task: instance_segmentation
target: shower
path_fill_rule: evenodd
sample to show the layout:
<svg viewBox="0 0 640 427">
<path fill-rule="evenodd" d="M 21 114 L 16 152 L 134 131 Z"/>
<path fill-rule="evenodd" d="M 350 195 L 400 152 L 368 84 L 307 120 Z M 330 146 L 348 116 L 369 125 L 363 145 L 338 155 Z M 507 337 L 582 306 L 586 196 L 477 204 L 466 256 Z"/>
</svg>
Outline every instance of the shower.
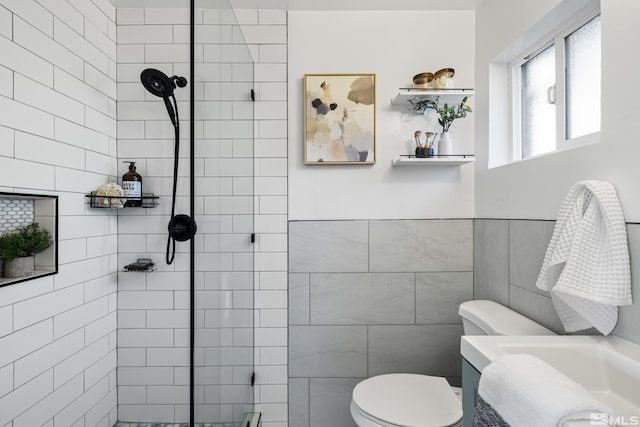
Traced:
<svg viewBox="0 0 640 427">
<path fill-rule="evenodd" d="M 136 79 L 152 96 L 136 96 L 136 109 L 144 103 L 155 112 L 143 114 L 145 149 L 138 159 L 145 158 L 149 188 L 160 187 L 165 198 L 172 191 L 171 207 L 165 202 L 165 212 L 149 211 L 134 215 L 123 215 L 123 223 L 145 216 L 145 255 L 150 258 L 166 256 L 166 264 L 144 277 L 145 289 L 139 289 L 133 310 L 145 311 L 149 320 L 142 329 L 133 324 L 123 324 L 124 336 L 132 329 L 144 336 L 163 337 L 163 341 L 141 339 L 133 341 L 123 354 L 146 354 L 136 367 L 122 366 L 123 392 L 118 395 L 118 426 L 136 427 L 149 425 L 191 427 L 257 427 L 261 416 L 255 406 L 256 363 L 254 294 L 256 285 L 254 254 L 257 241 L 254 228 L 256 199 L 254 189 L 254 64 L 244 39 L 233 40 L 233 49 L 218 49 L 220 41 L 211 35 L 238 26 L 229 3 L 206 2 L 201 8 L 192 0 L 190 8 L 189 44 L 182 38 L 171 46 L 179 54 L 173 62 L 170 54 L 162 61 L 149 60 L 136 70 Z M 197 20 L 206 13 L 212 16 L 224 13 L 230 20 Z M 144 390 L 145 398 L 127 392 L 131 381 L 138 391 Z M 184 20 L 176 19 L 173 30 L 185 30 Z M 152 302 L 157 297 L 168 299 L 161 309 Z M 133 380 L 126 376 L 130 373 L 143 375 Z M 184 60 L 188 48 L 189 63 Z M 206 57 L 196 53 L 207 51 Z"/>
<path fill-rule="evenodd" d="M 175 210 L 177 187 L 180 144 L 180 125 L 177 101 L 174 95 L 174 89 L 187 87 L 187 80 L 185 77 L 175 76 L 169 77 L 164 73 L 156 69 L 149 68 L 142 71 L 140 78 L 143 85 L 151 94 L 163 98 L 168 114 L 175 131 L 174 154 L 173 186 L 172 195 L 172 206 L 170 220 L 168 226 L 168 235 L 166 251 L 166 263 L 169 265 L 173 263 L 175 256 L 175 241 L 186 241 L 193 238 L 197 230 L 197 226 L 195 220 L 188 215 L 183 214 L 175 215 Z"/>
</svg>

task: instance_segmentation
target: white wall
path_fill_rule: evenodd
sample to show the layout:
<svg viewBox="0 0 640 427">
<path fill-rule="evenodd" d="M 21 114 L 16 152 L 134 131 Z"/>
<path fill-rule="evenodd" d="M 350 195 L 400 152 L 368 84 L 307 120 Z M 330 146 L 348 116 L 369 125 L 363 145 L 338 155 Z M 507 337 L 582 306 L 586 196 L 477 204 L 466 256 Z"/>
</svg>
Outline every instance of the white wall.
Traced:
<svg viewBox="0 0 640 427">
<path fill-rule="evenodd" d="M 478 159 L 476 165 L 476 216 L 480 218 L 516 218 L 555 219 L 561 202 L 571 185 L 576 181 L 590 179 L 609 181 L 616 187 L 627 221 L 640 221 L 640 199 L 637 195 L 637 183 L 640 177 L 637 161 L 640 151 L 638 142 L 640 106 L 636 101 L 640 96 L 640 86 L 631 83 L 625 78 L 640 67 L 640 59 L 629 46 L 640 39 L 640 29 L 637 25 L 637 18 L 640 14 L 640 3 L 634 0 L 602 1 L 602 112 L 601 139 L 599 143 L 491 169 L 487 169 L 492 144 L 498 142 L 489 132 L 489 102 L 495 90 L 489 86 L 489 65 L 506 47 L 559 4 L 560 0 L 548 0 L 540 2 L 515 2 L 507 0 L 487 0 L 477 9 L 476 32 L 476 137 Z"/>
<path fill-rule="evenodd" d="M 470 11 L 390 11 L 380 12 L 358 11 L 289 11 L 289 80 L 289 220 L 445 218 L 473 217 L 473 165 L 445 168 L 391 168 L 391 161 L 401 154 L 410 154 L 414 131 L 426 131 L 427 122 L 423 117 L 408 113 L 407 109 L 390 105 L 390 101 L 398 92 L 398 88 L 411 84 L 412 75 L 445 67 L 456 68 L 456 87 L 472 87 L 474 80 L 474 13 Z M 375 72 L 377 82 L 377 164 L 372 166 L 304 166 L 303 160 L 303 77 L 305 73 Z M 465 119 L 457 121 L 452 128 L 455 152 L 472 153 L 474 149 L 473 125 L 474 113 Z"/>
<path fill-rule="evenodd" d="M 23 193 L 54 194 L 59 195 L 59 274 L 0 288 L 0 426 L 111 427 L 116 421 L 116 267 L 117 222 L 114 212 L 86 208 L 84 194 L 113 179 L 116 174 L 115 66 L 116 52 L 115 10 L 107 0 L 70 0 L 48 1 L 0 0 L 0 189 Z"/>
</svg>

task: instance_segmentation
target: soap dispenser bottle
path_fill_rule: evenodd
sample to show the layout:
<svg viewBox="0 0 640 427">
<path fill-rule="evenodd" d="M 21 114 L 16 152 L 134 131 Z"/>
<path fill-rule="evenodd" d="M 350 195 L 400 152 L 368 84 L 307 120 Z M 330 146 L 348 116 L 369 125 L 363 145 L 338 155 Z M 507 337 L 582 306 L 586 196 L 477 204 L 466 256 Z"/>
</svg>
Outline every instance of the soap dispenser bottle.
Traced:
<svg viewBox="0 0 640 427">
<path fill-rule="evenodd" d="M 122 180 L 123 195 L 127 200 L 124 207 L 142 207 L 142 176 L 136 172 L 135 162 L 131 161 L 125 161 L 122 163 L 129 163 L 129 171 L 123 175 Z"/>
</svg>

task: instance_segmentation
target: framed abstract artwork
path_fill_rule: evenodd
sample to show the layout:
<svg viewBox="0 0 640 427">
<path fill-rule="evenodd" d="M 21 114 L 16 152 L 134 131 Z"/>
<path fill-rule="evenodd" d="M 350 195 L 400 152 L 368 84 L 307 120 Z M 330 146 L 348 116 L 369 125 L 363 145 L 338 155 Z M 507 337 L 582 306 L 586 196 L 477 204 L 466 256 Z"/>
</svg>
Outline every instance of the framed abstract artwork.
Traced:
<svg viewBox="0 0 640 427">
<path fill-rule="evenodd" d="M 371 165 L 376 163 L 376 143 L 375 139 L 376 117 L 376 102 L 375 74 L 304 74 L 304 118 L 305 122 L 304 163 L 308 165 L 315 164 L 321 165 L 332 164 L 354 164 Z"/>
</svg>

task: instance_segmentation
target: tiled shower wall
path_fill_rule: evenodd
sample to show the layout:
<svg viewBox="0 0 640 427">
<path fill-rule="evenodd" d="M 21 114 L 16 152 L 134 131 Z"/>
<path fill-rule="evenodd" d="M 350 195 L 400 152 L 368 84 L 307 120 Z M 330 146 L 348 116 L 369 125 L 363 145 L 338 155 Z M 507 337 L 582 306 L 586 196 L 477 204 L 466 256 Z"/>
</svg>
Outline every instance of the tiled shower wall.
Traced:
<svg viewBox="0 0 640 427">
<path fill-rule="evenodd" d="M 235 14 L 241 25 L 243 36 L 251 51 L 254 59 L 254 74 L 257 100 L 254 111 L 255 125 L 254 165 L 255 179 L 254 195 L 255 229 L 257 236 L 255 259 L 256 282 L 255 305 L 256 386 L 255 391 L 256 410 L 262 412 L 262 426 L 267 427 L 287 427 L 287 291 L 288 285 L 287 194 L 287 16 L 284 10 L 236 10 Z"/>
<path fill-rule="evenodd" d="M 556 313 L 548 293 L 537 289 L 535 284 L 556 221 L 475 219 L 474 224 L 474 299 L 488 299 L 496 301 L 542 324 L 558 333 L 564 333 L 561 323 Z M 612 334 L 640 344 L 640 335 L 638 327 L 640 321 L 640 278 L 640 234 L 640 224 L 628 223 L 627 228 L 631 261 L 633 305 L 620 308 L 618 323 Z"/>
<path fill-rule="evenodd" d="M 113 179 L 116 174 L 116 66 L 116 40 L 115 8 L 106 0 L 0 0 L 0 191 L 59 195 L 59 274 L 0 288 L 0 426 L 111 427 L 116 421 L 116 258 L 117 224 L 114 212 L 86 208 L 84 194 Z"/>
<path fill-rule="evenodd" d="M 305 221 L 289 223 L 290 263 L 289 328 L 289 414 L 291 427 L 355 427 L 348 410 L 353 387 L 364 378 L 385 373 L 410 372 L 448 377 L 454 385 L 460 382 L 459 342 L 463 327 L 457 312 L 458 304 L 472 298 L 473 263 L 472 220 L 362 220 L 358 221 Z"/>
<path fill-rule="evenodd" d="M 199 233 L 196 239 L 197 325 L 197 363 L 211 368 L 197 369 L 196 416 L 206 421 L 231 420 L 231 413 L 244 410 L 244 405 L 230 405 L 252 391 L 246 387 L 252 366 L 253 327 L 255 318 L 256 409 L 263 412 L 264 426 L 286 425 L 286 266 L 286 16 L 284 11 L 237 11 L 243 34 L 230 11 L 202 10 L 196 16 L 197 30 L 196 58 L 201 79 L 196 85 L 196 208 Z M 152 257 L 160 270 L 149 275 L 119 274 L 119 414 L 121 420 L 171 422 L 188 420 L 188 313 L 189 257 L 187 244 L 178 244 L 175 264 L 165 265 L 166 225 L 169 219 L 173 147 L 173 132 L 162 100 L 147 94 L 138 81 L 141 70 L 150 67 L 189 78 L 189 17 L 187 9 L 119 9 L 118 14 L 118 160 L 135 160 L 143 177 L 143 190 L 161 195 L 159 208 L 124 212 L 119 219 L 119 262 L 121 266 L 140 257 Z M 182 122 L 182 144 L 177 213 L 188 212 L 188 87 L 176 90 Z M 257 240 L 253 259 L 249 242 L 254 211 Z M 244 46 L 243 35 L 247 38 L 255 63 L 255 78 L 249 55 Z M 248 102 L 250 89 L 256 88 L 257 103 Z M 252 311 L 254 278 L 250 271 L 255 268 L 255 311 Z M 255 135 L 255 160 L 253 155 L 251 135 Z M 255 126 L 250 113 L 255 105 Z"/>
</svg>

